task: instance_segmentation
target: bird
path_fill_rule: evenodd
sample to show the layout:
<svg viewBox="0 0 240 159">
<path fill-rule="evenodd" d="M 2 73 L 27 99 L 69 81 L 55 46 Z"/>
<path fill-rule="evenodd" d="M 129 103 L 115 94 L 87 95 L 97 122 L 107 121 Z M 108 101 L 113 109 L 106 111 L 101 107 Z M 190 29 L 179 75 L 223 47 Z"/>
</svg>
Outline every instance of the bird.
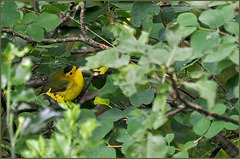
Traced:
<svg viewBox="0 0 240 159">
<path fill-rule="evenodd" d="M 84 84 L 84 81 L 83 76 L 81 71 L 79 71 L 79 65 L 78 67 L 76 66 L 69 65 L 62 69 L 60 70 L 54 74 L 44 83 L 42 87 L 38 89 L 39 94 L 45 93 L 46 94 L 56 101 L 60 103 L 64 103 L 67 101 L 71 101 L 77 97 L 81 92 L 83 88 Z"/>
</svg>

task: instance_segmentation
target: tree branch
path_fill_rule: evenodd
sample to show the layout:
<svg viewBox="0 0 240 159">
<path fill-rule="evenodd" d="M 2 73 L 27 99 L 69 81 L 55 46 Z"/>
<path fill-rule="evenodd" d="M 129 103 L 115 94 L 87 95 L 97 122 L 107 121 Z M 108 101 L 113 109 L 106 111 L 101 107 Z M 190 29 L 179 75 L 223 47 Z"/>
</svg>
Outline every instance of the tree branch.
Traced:
<svg viewBox="0 0 240 159">
<path fill-rule="evenodd" d="M 81 92 L 77 97 L 76 99 L 79 100 L 80 103 L 81 99 L 87 90 L 90 85 L 93 78 L 93 75 L 90 75 L 83 88 Z"/>
<path fill-rule="evenodd" d="M 185 105 L 184 107 L 180 107 L 171 111 L 169 111 L 165 116 L 166 118 L 170 118 L 168 117 L 175 115 L 180 112 L 186 109 Z"/>
<path fill-rule="evenodd" d="M 230 157 L 234 158 L 238 156 L 239 154 L 239 149 L 227 138 L 223 132 L 218 133 L 216 136 L 215 135 L 212 139 L 214 143 L 215 143 L 223 149 Z"/>
<path fill-rule="evenodd" d="M 81 31 L 84 37 L 87 36 L 85 25 L 85 13 L 86 7 L 85 9 L 86 3 L 86 1 L 82 1 L 81 12 L 80 13 L 80 17 Z"/>
<path fill-rule="evenodd" d="M 219 114 L 210 112 L 204 109 L 200 106 L 196 104 L 190 102 L 182 98 L 179 93 L 178 90 L 177 86 L 172 76 L 172 75 L 173 74 L 168 72 L 169 77 L 172 82 L 172 86 L 176 94 L 176 99 L 180 101 L 182 103 L 188 108 L 194 109 L 195 110 L 201 113 L 202 113 L 207 116 L 211 116 L 217 119 L 224 120 L 224 121 L 233 123 L 237 125 L 239 125 L 239 122 L 236 120 L 226 116 L 220 115 Z"/>
<path fill-rule="evenodd" d="M 93 40 L 88 37 L 82 37 L 84 36 L 80 34 L 79 37 L 64 38 L 60 39 L 61 38 L 51 39 L 45 39 L 40 42 L 38 42 L 29 37 L 22 34 L 16 32 L 11 29 L 3 28 L 2 31 L 3 32 L 9 33 L 13 35 L 14 36 L 20 37 L 21 38 L 34 45 L 34 44 L 47 45 L 55 43 L 60 43 L 71 42 L 75 42 L 80 41 L 85 43 L 93 47 L 105 49 L 108 48 L 103 44 L 99 43 Z"/>
</svg>

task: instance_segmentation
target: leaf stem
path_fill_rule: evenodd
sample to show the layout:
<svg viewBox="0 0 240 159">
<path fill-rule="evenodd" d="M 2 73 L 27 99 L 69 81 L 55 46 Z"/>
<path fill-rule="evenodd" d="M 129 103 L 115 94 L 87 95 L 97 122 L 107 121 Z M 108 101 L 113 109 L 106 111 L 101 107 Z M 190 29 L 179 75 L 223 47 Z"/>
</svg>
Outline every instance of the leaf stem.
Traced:
<svg viewBox="0 0 240 159">
<path fill-rule="evenodd" d="M 11 95 L 11 88 L 12 84 L 11 77 L 11 60 L 9 60 L 8 63 L 8 77 L 7 94 L 7 123 L 9 131 L 10 140 L 11 146 L 11 157 L 14 158 L 15 158 L 15 139 L 13 129 L 13 120 L 14 116 L 11 106 L 11 101 L 10 103 Z M 9 56 L 11 56 L 10 54 Z"/>
</svg>

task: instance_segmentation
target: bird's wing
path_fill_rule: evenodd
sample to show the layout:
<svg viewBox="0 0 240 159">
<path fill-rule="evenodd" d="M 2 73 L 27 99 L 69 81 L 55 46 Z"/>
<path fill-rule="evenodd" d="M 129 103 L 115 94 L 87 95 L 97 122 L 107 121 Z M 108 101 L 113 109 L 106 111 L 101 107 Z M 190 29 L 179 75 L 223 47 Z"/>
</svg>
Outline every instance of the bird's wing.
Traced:
<svg viewBox="0 0 240 159">
<path fill-rule="evenodd" d="M 60 92 L 64 91 L 64 89 L 65 91 L 67 87 L 69 82 L 68 80 L 56 80 L 52 81 L 49 81 L 43 85 L 45 86 L 42 87 L 41 93 L 46 93 L 49 89 L 50 87 L 51 89 L 51 93 Z"/>
</svg>

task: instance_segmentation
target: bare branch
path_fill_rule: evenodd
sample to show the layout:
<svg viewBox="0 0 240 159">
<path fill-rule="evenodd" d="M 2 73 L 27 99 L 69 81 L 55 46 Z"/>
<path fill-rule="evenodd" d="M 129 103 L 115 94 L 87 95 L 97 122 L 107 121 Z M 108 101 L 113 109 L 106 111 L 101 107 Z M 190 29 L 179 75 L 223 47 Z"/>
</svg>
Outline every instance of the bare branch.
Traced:
<svg viewBox="0 0 240 159">
<path fill-rule="evenodd" d="M 35 8 L 37 12 L 38 13 L 42 12 L 40 10 L 38 1 L 33 2 L 35 3 Z"/>
<path fill-rule="evenodd" d="M 93 78 L 93 75 L 90 75 L 83 88 L 81 92 L 77 97 L 76 99 L 80 101 L 83 96 L 87 90 L 90 85 Z"/>
<path fill-rule="evenodd" d="M 186 109 L 185 105 L 184 107 L 180 107 L 171 111 L 169 111 L 165 116 L 166 118 L 170 118 L 168 117 L 175 115 L 180 112 L 184 110 L 185 109 Z"/>
<path fill-rule="evenodd" d="M 215 143 L 223 149 L 230 157 L 234 158 L 238 156 L 239 154 L 239 149 L 227 138 L 223 132 L 218 133 L 216 136 L 215 135 L 212 139 L 214 143 Z"/>
<path fill-rule="evenodd" d="M 215 118 L 220 120 L 224 120 L 224 121 L 233 123 L 237 125 L 239 125 L 239 122 L 236 120 L 226 116 L 220 115 L 216 113 L 210 112 L 204 109 L 200 106 L 196 104 L 190 102 L 186 100 L 181 97 L 178 91 L 177 86 L 172 76 L 172 73 L 168 73 L 169 76 L 171 81 L 172 81 L 172 86 L 176 94 L 176 99 L 180 101 L 182 103 L 188 108 L 191 108 L 201 113 L 202 113 L 207 116 L 211 116 Z"/>
<path fill-rule="evenodd" d="M 85 43 L 91 46 L 98 48 L 106 49 L 108 47 L 103 44 L 97 42 L 93 40 L 88 37 L 82 37 L 84 36 L 80 34 L 80 36 L 78 37 L 65 38 L 59 39 L 61 38 L 51 39 L 45 39 L 40 42 L 38 42 L 29 37 L 22 34 L 16 32 L 11 29 L 3 28 L 2 31 L 3 32 L 9 33 L 13 35 L 14 36 L 20 37 L 21 38 L 27 41 L 28 43 L 35 44 L 47 45 L 55 43 L 60 43 L 71 42 L 75 42 L 80 41 Z"/>
<path fill-rule="evenodd" d="M 85 9 L 86 3 L 86 1 L 83 1 L 82 4 L 80 15 L 80 21 L 81 27 L 81 31 L 83 35 L 83 36 L 87 36 L 85 25 L 85 13 L 86 7 Z"/>
</svg>

